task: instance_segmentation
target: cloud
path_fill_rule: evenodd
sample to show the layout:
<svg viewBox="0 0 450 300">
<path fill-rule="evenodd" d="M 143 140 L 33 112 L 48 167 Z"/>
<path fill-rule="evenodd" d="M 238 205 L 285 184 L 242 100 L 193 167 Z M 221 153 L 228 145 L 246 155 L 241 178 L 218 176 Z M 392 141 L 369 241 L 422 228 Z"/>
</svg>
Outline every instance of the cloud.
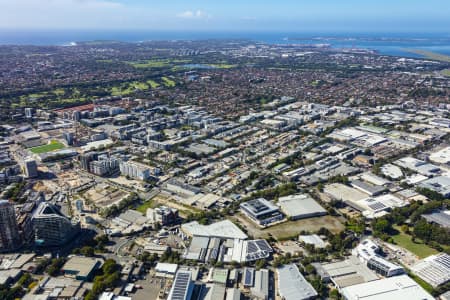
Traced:
<svg viewBox="0 0 450 300">
<path fill-rule="evenodd" d="M 178 14 L 177 15 L 178 18 L 189 19 L 202 19 L 206 20 L 207 19 L 211 19 L 212 17 L 211 15 L 201 10 L 197 10 L 195 11 L 191 10 L 187 10 Z"/>
</svg>

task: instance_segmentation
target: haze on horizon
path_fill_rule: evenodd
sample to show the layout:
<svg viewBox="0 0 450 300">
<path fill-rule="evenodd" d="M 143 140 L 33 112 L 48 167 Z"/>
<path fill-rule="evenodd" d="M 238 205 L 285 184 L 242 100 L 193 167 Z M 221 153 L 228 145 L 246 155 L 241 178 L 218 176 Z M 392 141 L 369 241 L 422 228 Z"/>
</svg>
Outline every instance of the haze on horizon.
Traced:
<svg viewBox="0 0 450 300">
<path fill-rule="evenodd" d="M 192 0 L 170 0 L 166 1 L 138 0 L 0 0 L 0 29 L 7 30 L 66 30 L 70 29 L 85 30 L 137 30 L 210 31 L 299 31 L 396 32 L 415 32 L 419 33 L 434 32 L 448 33 L 450 26 L 450 2 L 446 0 L 430 0 L 426 1 L 412 0 L 379 0 L 375 1 L 351 0 L 319 0 L 315 1 L 305 0 L 234 0 L 222 1 Z"/>
</svg>

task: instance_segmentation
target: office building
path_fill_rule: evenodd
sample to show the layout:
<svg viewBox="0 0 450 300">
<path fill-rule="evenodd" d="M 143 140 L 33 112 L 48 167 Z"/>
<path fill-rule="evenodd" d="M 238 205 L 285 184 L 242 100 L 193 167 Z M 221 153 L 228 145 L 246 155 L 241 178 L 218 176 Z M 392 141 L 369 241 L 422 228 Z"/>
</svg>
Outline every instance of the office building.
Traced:
<svg viewBox="0 0 450 300">
<path fill-rule="evenodd" d="M 17 224 L 15 212 L 14 205 L 10 203 L 6 200 L 0 200 L 0 252 L 13 250 L 18 248 L 20 246 L 21 242 L 18 225 Z"/>
<path fill-rule="evenodd" d="M 241 211 L 245 214 L 252 220 L 256 223 L 262 226 L 266 226 L 278 221 L 281 221 L 284 217 L 277 206 L 267 200 L 263 198 L 259 198 L 242 203 L 240 205 Z"/>
<path fill-rule="evenodd" d="M 74 139 L 75 137 L 73 132 L 64 132 L 62 135 L 63 138 L 69 146 L 73 145 L 74 143 Z"/>
<path fill-rule="evenodd" d="M 36 160 L 35 160 L 31 158 L 26 158 L 24 161 L 24 166 L 23 164 L 24 172 L 27 178 L 34 178 L 38 176 L 38 172 Z"/>
<path fill-rule="evenodd" d="M 79 224 L 74 224 L 64 215 L 60 211 L 57 207 L 49 203 L 44 202 L 39 204 L 32 217 L 32 221 L 36 244 L 40 246 L 56 246 L 65 244 L 68 241 L 78 232 Z"/>
<path fill-rule="evenodd" d="M 34 108 L 25 108 L 24 110 L 26 118 L 32 118 L 34 113 Z"/>
</svg>

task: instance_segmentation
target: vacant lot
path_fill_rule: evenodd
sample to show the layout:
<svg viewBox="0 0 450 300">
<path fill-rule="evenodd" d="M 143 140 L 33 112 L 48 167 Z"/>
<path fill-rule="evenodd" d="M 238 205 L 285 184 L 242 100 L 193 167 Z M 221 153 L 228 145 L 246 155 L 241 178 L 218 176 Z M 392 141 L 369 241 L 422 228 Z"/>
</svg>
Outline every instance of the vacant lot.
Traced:
<svg viewBox="0 0 450 300">
<path fill-rule="evenodd" d="M 272 236 L 278 240 L 285 240 L 296 237 L 300 234 L 301 231 L 317 232 L 321 227 L 324 227 L 331 231 L 336 233 L 344 230 L 344 227 L 337 217 L 325 216 L 286 222 L 272 226 L 268 228 L 262 229 L 248 219 L 248 218 L 241 214 L 238 214 L 231 219 L 242 225 L 247 231 L 249 235 L 255 238 L 268 238 L 270 234 Z"/>
<path fill-rule="evenodd" d="M 393 239 L 395 243 L 399 246 L 408 250 L 416 255 L 420 258 L 424 258 L 431 255 L 439 253 L 438 252 L 438 251 L 420 242 L 413 242 L 410 235 L 408 235 L 404 233 L 399 233 L 398 235 L 392 236 Z"/>
<path fill-rule="evenodd" d="M 64 144 L 54 140 L 52 140 L 49 144 L 31 148 L 30 151 L 36 154 L 46 153 L 49 152 L 62 149 L 65 147 Z"/>
</svg>

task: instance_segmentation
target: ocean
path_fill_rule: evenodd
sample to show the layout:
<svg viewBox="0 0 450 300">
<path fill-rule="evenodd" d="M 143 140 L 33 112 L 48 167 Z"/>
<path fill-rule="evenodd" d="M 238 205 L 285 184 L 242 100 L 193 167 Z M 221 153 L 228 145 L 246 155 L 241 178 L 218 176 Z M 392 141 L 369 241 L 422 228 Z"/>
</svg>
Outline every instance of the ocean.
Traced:
<svg viewBox="0 0 450 300">
<path fill-rule="evenodd" d="M 406 51 L 406 49 L 417 49 L 450 55 L 450 34 L 440 33 L 346 33 L 333 33 L 319 32 L 315 33 L 277 32 L 199 32 L 177 31 L 92 31 L 69 30 L 49 31 L 0 30 L 0 45 L 69 45 L 76 42 L 100 40 L 111 40 L 127 42 L 138 42 L 156 40 L 195 40 L 218 39 L 245 39 L 272 44 L 328 44 L 335 49 L 346 48 L 361 48 L 375 50 L 381 54 L 410 57 L 418 57 L 419 55 Z"/>
</svg>

